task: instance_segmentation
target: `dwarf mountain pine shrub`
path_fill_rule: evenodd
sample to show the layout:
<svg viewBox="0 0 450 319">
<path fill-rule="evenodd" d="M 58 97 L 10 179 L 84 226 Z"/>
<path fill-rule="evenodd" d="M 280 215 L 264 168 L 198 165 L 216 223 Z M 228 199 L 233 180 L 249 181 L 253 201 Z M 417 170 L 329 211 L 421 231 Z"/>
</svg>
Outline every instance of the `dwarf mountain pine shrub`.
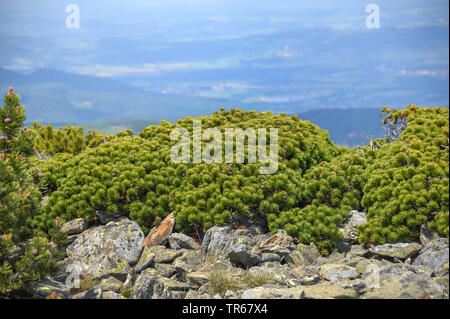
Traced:
<svg viewBox="0 0 450 319">
<path fill-rule="evenodd" d="M 138 222 L 145 231 L 172 211 L 176 211 L 177 227 L 186 231 L 200 227 L 205 229 L 229 221 L 234 214 L 254 218 L 279 213 L 298 206 L 301 199 L 299 189 L 302 173 L 312 166 L 336 155 L 342 151 L 330 142 L 327 132 L 308 122 L 284 115 L 250 112 L 234 109 L 229 111 L 215 112 L 210 116 L 199 117 L 203 127 L 216 127 L 222 131 L 226 128 L 264 128 L 277 127 L 279 131 L 279 169 L 275 175 L 259 175 L 259 164 L 221 163 L 203 164 L 175 163 L 170 160 L 170 148 L 175 142 L 170 139 L 170 132 L 178 126 L 192 131 L 194 118 L 187 118 L 174 124 L 164 121 L 160 125 L 147 127 L 136 137 L 116 137 L 94 148 L 89 148 L 77 156 L 63 161 L 51 159 L 42 168 L 53 192 L 43 213 L 36 223 L 43 226 L 58 216 L 65 220 L 80 216 L 92 221 L 95 211 L 99 210 L 112 214 L 122 212 Z M 248 149 L 246 145 L 245 153 L 247 159 Z"/>
<path fill-rule="evenodd" d="M 66 153 L 76 155 L 82 152 L 91 143 L 96 146 L 97 143 L 92 141 L 102 140 L 103 135 L 100 131 L 89 130 L 85 136 L 83 127 L 76 127 L 69 125 L 56 129 L 55 129 L 49 124 L 45 126 L 34 121 L 32 129 L 36 136 L 34 142 L 34 148 L 40 153 L 49 156 L 53 156 L 60 153 Z"/>
<path fill-rule="evenodd" d="M 367 181 L 363 189 L 364 194 L 361 202 L 367 213 L 368 223 L 360 227 L 359 241 L 364 244 L 383 244 L 388 242 L 407 241 L 418 237 L 420 225 L 427 224 L 440 233 L 448 237 L 449 232 L 449 108 L 419 108 L 411 104 L 404 110 L 385 110 L 389 119 L 395 124 L 398 119 L 407 119 L 408 124 L 396 141 L 385 145 L 378 150 L 374 161 L 366 169 L 364 174 Z"/>
<path fill-rule="evenodd" d="M 269 227 L 273 233 L 280 228 L 285 229 L 289 235 L 297 238 L 299 242 L 306 244 L 314 242 L 323 254 L 329 254 L 337 240 L 341 239 L 341 232 L 337 229 L 348 217 L 350 210 L 355 209 L 361 209 L 362 190 L 365 183 L 364 170 L 373 159 L 376 153 L 365 146 L 364 156 L 357 154 L 356 150 L 348 150 L 328 162 L 322 162 L 308 170 L 303 176 L 299 185 L 300 201 L 298 207 L 282 212 L 278 216 L 272 213 L 268 217 Z"/>
</svg>

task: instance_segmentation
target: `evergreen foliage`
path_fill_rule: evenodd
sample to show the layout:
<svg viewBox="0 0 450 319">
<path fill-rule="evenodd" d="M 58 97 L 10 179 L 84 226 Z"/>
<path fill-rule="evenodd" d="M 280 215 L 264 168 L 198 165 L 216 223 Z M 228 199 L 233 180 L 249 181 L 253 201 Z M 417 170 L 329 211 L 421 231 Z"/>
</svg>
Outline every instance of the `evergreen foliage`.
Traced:
<svg viewBox="0 0 450 319">
<path fill-rule="evenodd" d="M 41 278 L 51 270 L 53 263 L 46 239 L 37 235 L 30 243 L 26 243 L 34 234 L 31 224 L 34 216 L 39 210 L 41 194 L 33 182 L 33 173 L 29 165 L 27 156 L 33 154 L 33 135 L 28 128 L 21 129 L 25 119 L 24 108 L 20 103 L 20 97 L 10 88 L 9 92 L 4 98 L 4 106 L 0 108 L 0 295 L 8 295 L 20 289 L 25 289 L 28 282 Z M 14 251 L 18 257 L 12 258 Z"/>
<path fill-rule="evenodd" d="M 311 123 L 299 120 L 296 116 L 276 115 L 269 113 L 246 112 L 236 109 L 228 111 L 214 112 L 212 116 L 199 117 L 203 128 L 216 127 L 224 133 L 224 128 L 264 128 L 277 127 L 279 131 L 279 168 L 275 175 L 259 175 L 259 163 L 252 164 L 226 163 L 197 164 L 191 163 L 175 163 L 170 160 L 170 148 L 176 142 L 170 140 L 170 132 L 177 127 L 183 127 L 192 132 L 194 118 L 187 118 L 174 124 L 163 122 L 158 126 L 151 126 L 145 129 L 136 137 L 117 137 L 64 162 L 54 161 L 43 170 L 48 180 L 56 182 L 50 186 L 55 189 L 38 223 L 41 227 L 58 216 L 66 220 L 78 216 L 92 220 L 97 209 L 113 215 L 119 211 L 136 220 L 145 231 L 172 211 L 176 211 L 177 227 L 186 231 L 201 227 L 206 229 L 214 225 L 228 222 L 233 215 L 255 218 L 279 213 L 297 206 L 300 200 L 298 187 L 302 173 L 312 166 L 336 155 L 342 151 L 330 142 L 327 133 Z M 246 146 L 246 159 L 249 150 Z"/>
<path fill-rule="evenodd" d="M 367 182 L 364 187 L 363 192 L 362 204 L 367 211 L 368 223 L 361 226 L 360 242 L 364 244 L 383 244 L 388 242 L 407 241 L 418 237 L 420 225 L 429 223 L 430 227 L 448 237 L 449 232 L 449 108 L 421 108 L 411 105 L 403 110 L 391 110 L 387 108 L 383 110 L 386 114 L 385 121 L 390 120 L 392 126 L 407 119 L 408 124 L 396 141 L 385 145 L 377 151 L 376 158 L 373 164 L 369 165 L 364 173 Z"/>
</svg>

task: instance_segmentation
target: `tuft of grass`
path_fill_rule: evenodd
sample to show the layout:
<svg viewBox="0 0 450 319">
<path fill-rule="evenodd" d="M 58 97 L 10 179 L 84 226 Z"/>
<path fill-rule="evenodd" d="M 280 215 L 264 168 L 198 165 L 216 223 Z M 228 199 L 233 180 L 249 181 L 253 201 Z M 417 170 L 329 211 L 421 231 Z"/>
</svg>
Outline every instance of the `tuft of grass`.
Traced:
<svg viewBox="0 0 450 319">
<path fill-rule="evenodd" d="M 259 273 L 247 273 L 242 280 L 246 287 L 247 288 L 253 288 L 265 285 L 266 284 L 272 283 L 274 280 L 273 276 L 267 273 L 261 272 L 257 272 Z"/>
</svg>

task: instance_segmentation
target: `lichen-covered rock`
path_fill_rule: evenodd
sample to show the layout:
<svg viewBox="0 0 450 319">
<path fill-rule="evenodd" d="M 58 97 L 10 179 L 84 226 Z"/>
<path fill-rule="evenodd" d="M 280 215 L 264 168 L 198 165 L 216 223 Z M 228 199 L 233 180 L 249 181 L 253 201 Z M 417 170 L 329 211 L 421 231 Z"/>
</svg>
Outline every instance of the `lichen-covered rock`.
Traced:
<svg viewBox="0 0 450 319">
<path fill-rule="evenodd" d="M 290 288 L 268 287 L 267 286 L 250 289 L 244 291 L 241 296 L 242 299 L 271 299 L 275 298 L 280 299 L 329 299 L 334 298 L 338 299 L 343 298 L 357 298 L 358 294 L 355 290 L 343 288 L 338 285 L 328 282 L 324 282 L 315 285 L 294 287 Z"/>
<path fill-rule="evenodd" d="M 85 291 L 72 296 L 72 299 L 103 299 L 103 293 L 102 289 L 98 286 L 95 286 Z"/>
<path fill-rule="evenodd" d="M 244 266 L 247 267 L 251 267 L 257 265 L 261 262 L 261 258 L 259 255 L 250 253 L 250 248 L 245 245 L 239 244 L 237 245 L 232 245 L 228 254 L 229 257 L 231 261 Z"/>
<path fill-rule="evenodd" d="M 174 233 L 170 235 L 168 240 L 170 245 L 171 249 L 175 250 L 184 249 L 190 249 L 194 250 L 202 248 L 199 244 L 194 241 L 194 239 L 188 236 L 181 233 Z"/>
<path fill-rule="evenodd" d="M 202 267 L 204 263 L 206 254 L 203 250 L 199 249 L 200 250 L 187 250 L 179 257 L 173 262 L 173 265 L 176 269 L 178 274 L 183 275 L 192 272 L 196 271 Z"/>
<path fill-rule="evenodd" d="M 232 230 L 232 226 L 230 225 L 227 225 L 223 226 L 214 226 L 208 229 L 205 234 L 203 238 L 202 245 L 207 252 L 209 249 L 210 244 L 213 239 L 214 235 L 217 233 L 226 234 L 224 235 L 229 235 Z"/>
<path fill-rule="evenodd" d="M 359 277 L 360 275 L 356 268 L 341 264 L 326 264 L 321 267 L 320 273 L 322 277 L 329 281 L 334 282 L 344 279 L 355 279 Z"/>
<path fill-rule="evenodd" d="M 100 282 L 99 286 L 102 290 L 103 291 L 119 292 L 121 289 L 123 285 L 123 283 L 119 280 L 114 277 L 109 277 L 104 279 Z"/>
<path fill-rule="evenodd" d="M 356 210 L 351 210 L 349 216 L 347 220 L 339 229 L 342 233 L 343 237 L 342 237 L 344 241 L 350 242 L 353 243 L 357 241 L 357 229 L 359 225 L 366 224 L 367 222 L 366 214 L 364 212 L 360 212 Z"/>
<path fill-rule="evenodd" d="M 152 299 L 163 294 L 164 288 L 164 284 L 157 280 L 156 276 L 151 272 L 149 268 L 148 268 L 141 272 L 141 274 L 137 278 L 134 284 L 130 294 L 130 299 Z"/>
<path fill-rule="evenodd" d="M 356 290 L 350 288 L 346 288 L 342 287 L 339 283 L 327 282 L 326 281 L 317 284 L 304 287 L 302 287 L 303 291 L 303 298 L 308 299 L 350 299 L 357 298 L 358 294 Z"/>
<path fill-rule="evenodd" d="M 418 274 L 408 271 L 398 276 L 393 277 L 388 280 L 383 280 L 370 288 L 373 288 L 361 297 L 371 299 L 375 298 L 390 299 L 439 299 L 444 298 L 445 287 L 433 278 L 420 274 Z"/>
<path fill-rule="evenodd" d="M 420 253 L 417 257 L 412 264 L 416 266 L 423 266 L 432 269 L 433 272 L 436 273 L 448 272 L 449 258 L 449 250 L 448 239 L 444 238 L 439 238 L 432 241 L 428 242 L 424 249 Z"/>
<path fill-rule="evenodd" d="M 186 279 L 187 283 L 193 287 L 197 288 L 207 283 L 208 283 L 208 281 L 210 273 L 208 272 L 197 271 L 195 272 L 187 273 L 186 275 Z"/>
<path fill-rule="evenodd" d="M 125 297 L 121 295 L 116 292 L 112 291 L 103 291 L 102 294 L 102 299 L 114 299 L 112 300 L 119 299 L 126 299 Z"/>
<path fill-rule="evenodd" d="M 47 280 L 42 282 L 36 283 L 32 285 L 36 294 L 36 297 L 40 299 L 44 299 L 48 296 L 54 292 L 57 296 L 63 298 L 61 299 L 66 299 L 69 297 L 70 289 L 69 287 L 60 282 L 53 280 L 49 279 Z"/>
<path fill-rule="evenodd" d="M 365 257 L 369 254 L 369 250 L 360 245 L 352 245 L 349 252 L 348 253 L 349 256 Z"/>
<path fill-rule="evenodd" d="M 433 241 L 437 240 L 441 237 L 437 232 L 433 231 L 426 226 L 427 225 L 422 225 L 420 228 L 420 240 L 422 244 L 422 245 L 426 246 L 429 243 Z"/>
<path fill-rule="evenodd" d="M 71 244 L 67 249 L 67 253 L 68 257 L 65 261 L 66 267 L 71 273 L 88 274 L 97 277 L 104 277 L 113 275 L 120 276 L 126 276 L 131 269 L 131 265 L 135 264 L 138 260 L 141 252 L 144 235 L 136 222 L 127 220 L 124 220 L 116 222 L 112 222 L 106 225 L 90 229 L 86 231 Z"/>
<path fill-rule="evenodd" d="M 169 249 L 164 246 L 159 245 L 157 246 L 148 247 L 148 249 L 149 253 L 153 253 L 155 255 L 154 258 L 154 263 L 172 263 L 175 259 L 179 257 L 183 254 L 183 250 L 175 250 Z"/>
<path fill-rule="evenodd" d="M 295 267 L 302 266 L 307 266 L 312 264 L 315 260 L 321 256 L 320 252 L 314 243 L 312 243 L 309 245 L 299 244 L 297 247 L 298 249 L 293 250 L 290 254 L 284 257 L 287 263 Z"/>
<path fill-rule="evenodd" d="M 241 295 L 241 299 L 299 299 L 303 298 L 303 289 L 298 287 L 292 288 L 283 288 L 276 286 L 266 286 L 264 287 L 258 287 L 250 289 L 244 290 Z"/>
<path fill-rule="evenodd" d="M 118 219 L 123 216 L 123 213 L 119 212 L 117 212 L 114 214 L 109 214 L 103 211 L 96 210 L 95 213 L 96 216 L 100 222 L 100 223 L 104 225 L 116 219 Z"/>
<path fill-rule="evenodd" d="M 273 253 L 281 255 L 279 256 L 284 256 L 288 254 L 296 248 L 293 238 L 286 233 L 286 231 L 280 229 L 277 233 L 272 236 L 268 238 L 252 249 L 252 253 Z"/>
<path fill-rule="evenodd" d="M 220 258 L 224 258 L 222 259 L 228 258 L 228 254 L 230 251 L 230 246 L 232 245 L 232 241 L 231 237 L 227 234 L 217 229 L 215 229 L 208 234 L 209 230 L 208 231 L 203 242 L 203 245 L 206 250 L 208 255 L 211 255 Z"/>
<path fill-rule="evenodd" d="M 176 274 L 177 272 L 175 267 L 169 264 L 165 264 L 155 263 L 154 265 L 154 269 L 156 269 L 160 275 L 164 277 L 168 277 L 168 278 Z"/>
<path fill-rule="evenodd" d="M 72 220 L 65 223 L 64 224 L 61 229 L 61 232 L 68 235 L 72 235 L 81 233 L 87 229 L 88 228 L 88 224 L 85 220 L 84 218 L 77 218 Z"/>
<path fill-rule="evenodd" d="M 156 255 L 147 247 L 144 247 L 144 248 L 137 264 L 136 264 L 134 268 L 137 274 L 138 274 L 151 265 L 154 261 Z"/>
<path fill-rule="evenodd" d="M 378 245 L 370 248 L 369 251 L 373 254 L 380 256 L 393 258 L 397 258 L 403 260 L 413 257 L 419 253 L 423 246 L 420 244 L 413 242 L 409 243 L 402 243 L 390 244 Z"/>
</svg>

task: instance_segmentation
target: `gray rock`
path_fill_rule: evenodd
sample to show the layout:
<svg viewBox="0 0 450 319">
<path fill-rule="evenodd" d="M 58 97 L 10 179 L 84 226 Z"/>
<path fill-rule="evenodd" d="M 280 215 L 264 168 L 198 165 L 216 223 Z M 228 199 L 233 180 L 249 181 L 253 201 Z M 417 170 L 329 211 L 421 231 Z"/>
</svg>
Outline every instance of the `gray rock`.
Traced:
<svg viewBox="0 0 450 319">
<path fill-rule="evenodd" d="M 180 233 L 172 233 L 168 239 L 170 247 L 174 250 L 183 249 L 190 249 L 194 250 L 199 249 L 202 247 L 197 243 L 195 242 L 193 238 L 190 237 Z"/>
<path fill-rule="evenodd" d="M 210 273 L 208 272 L 204 272 L 196 271 L 198 272 L 187 273 L 186 275 L 186 279 L 187 283 L 191 285 L 193 287 L 197 288 L 203 285 L 208 283 Z"/>
<path fill-rule="evenodd" d="M 267 262 L 281 262 L 281 256 L 279 254 L 271 253 L 262 253 L 261 259 L 262 257 L 262 263 Z"/>
<path fill-rule="evenodd" d="M 393 258 L 397 258 L 403 260 L 414 257 L 419 253 L 423 246 L 414 242 L 410 243 L 400 243 L 380 245 L 369 248 L 369 251 L 373 254 L 380 256 Z"/>
<path fill-rule="evenodd" d="M 355 279 L 359 277 L 360 275 L 356 268 L 340 264 L 326 264 L 321 267 L 320 273 L 323 278 L 332 282 L 336 282 L 343 279 Z"/>
<path fill-rule="evenodd" d="M 255 254 L 252 254 L 248 251 L 250 250 L 247 246 L 240 244 L 232 246 L 228 255 L 231 261 L 242 265 L 246 267 L 251 267 L 257 265 L 261 262 L 261 258 L 260 256 Z"/>
<path fill-rule="evenodd" d="M 362 212 L 358 212 L 357 210 L 352 210 L 349 215 L 349 217 L 347 220 L 339 229 L 342 232 L 344 241 L 353 243 L 357 241 L 357 227 L 360 225 L 367 223 L 366 213 Z"/>
<path fill-rule="evenodd" d="M 444 297 L 445 287 L 435 279 L 422 274 L 416 274 L 410 271 L 408 271 L 387 280 L 382 280 L 374 285 L 372 285 L 370 290 L 363 295 L 362 298 L 369 299 L 427 299 L 440 299 Z"/>
<path fill-rule="evenodd" d="M 68 235 L 72 235 L 81 233 L 87 229 L 88 225 L 84 218 L 76 218 L 76 219 L 69 221 L 65 223 L 64 224 L 61 229 L 61 232 L 66 234 Z"/>
<path fill-rule="evenodd" d="M 230 236 L 220 231 L 216 231 L 209 234 L 208 240 L 204 240 L 204 247 L 209 255 L 215 256 L 219 258 L 227 258 L 230 251 L 230 246 L 233 244 Z"/>
<path fill-rule="evenodd" d="M 77 294 L 73 296 L 72 295 L 72 299 L 103 299 L 103 293 L 102 289 L 98 286 L 96 286 L 88 290 Z"/>
<path fill-rule="evenodd" d="M 321 256 L 320 252 L 314 243 L 309 244 L 311 245 L 298 244 L 298 249 L 293 250 L 290 254 L 284 257 L 288 264 L 294 267 L 311 265 L 315 260 Z"/>
<path fill-rule="evenodd" d="M 121 295 L 116 292 L 112 291 L 106 291 L 102 292 L 102 299 L 126 299 L 125 297 Z"/>
<path fill-rule="evenodd" d="M 156 263 L 172 263 L 172 262 L 183 254 L 183 250 L 177 250 L 167 249 L 166 247 L 157 245 L 159 246 L 154 246 L 148 247 L 148 251 L 149 253 L 153 253 L 155 255 L 153 261 Z"/>
<path fill-rule="evenodd" d="M 51 292 L 57 293 L 55 294 L 63 299 L 68 299 L 70 292 L 70 288 L 62 283 L 54 280 L 49 279 L 43 282 L 35 283 L 32 285 L 38 299 L 43 299 L 53 293 Z"/>
<path fill-rule="evenodd" d="M 132 290 L 130 294 L 130 299 L 153 299 L 157 296 L 162 295 L 164 288 L 164 284 L 157 280 L 155 276 L 152 273 L 149 268 L 148 268 L 141 272 L 141 273 L 137 278 L 133 286 Z"/>
<path fill-rule="evenodd" d="M 335 244 L 335 248 L 341 253 L 345 253 L 349 252 L 352 246 L 352 243 L 347 241 L 341 240 L 337 240 Z"/>
<path fill-rule="evenodd" d="M 138 274 L 151 265 L 154 261 L 156 255 L 147 247 L 144 247 L 144 248 L 138 262 L 135 267 L 134 267 L 137 274 Z"/>
<path fill-rule="evenodd" d="M 412 265 L 417 266 L 422 266 L 432 269 L 433 273 L 437 273 L 448 272 L 449 264 L 449 250 L 448 239 L 444 238 L 439 238 L 429 242 L 416 258 L 412 264 Z"/>
<path fill-rule="evenodd" d="M 81 234 L 67 249 L 68 258 L 65 259 L 66 268 L 70 273 L 87 274 L 94 276 L 94 277 L 121 276 L 125 277 L 132 267 L 138 260 L 141 252 L 144 235 L 136 222 L 127 220 L 112 222 L 106 225 L 90 229 Z"/>
<path fill-rule="evenodd" d="M 121 289 L 123 285 L 123 283 L 119 280 L 114 277 L 109 277 L 102 280 L 101 281 L 99 285 L 103 292 L 104 291 L 119 292 Z"/>
<path fill-rule="evenodd" d="M 420 240 L 422 244 L 422 245 L 426 246 L 427 244 L 440 238 L 440 235 L 437 233 L 428 228 L 427 225 L 422 225 L 420 228 Z"/>
<path fill-rule="evenodd" d="M 201 249 L 197 250 L 187 250 L 179 257 L 173 262 L 173 265 L 176 269 L 178 274 L 182 276 L 187 273 L 196 271 L 202 267 L 205 260 L 205 252 Z"/>
<path fill-rule="evenodd" d="M 315 285 L 302 287 L 283 288 L 277 287 L 259 287 L 245 290 L 240 297 L 243 299 L 310 299 L 353 298 L 357 298 L 358 294 L 355 290 L 343 288 L 338 285 L 328 282 L 324 282 Z"/>
<path fill-rule="evenodd" d="M 106 224 L 110 222 L 123 216 L 123 214 L 119 212 L 112 214 L 112 215 L 102 211 L 95 211 L 95 214 L 99 220 L 101 224 L 105 225 Z"/>
<path fill-rule="evenodd" d="M 171 277 L 177 273 L 176 268 L 173 266 L 169 264 L 162 264 L 156 263 L 155 262 L 154 267 L 158 272 L 161 276 L 166 277 Z"/>
<path fill-rule="evenodd" d="M 350 250 L 348 254 L 349 256 L 353 256 L 364 257 L 368 256 L 369 252 L 369 250 L 360 245 L 352 245 Z"/>
<path fill-rule="evenodd" d="M 210 244 L 214 237 L 214 234 L 219 233 L 227 235 L 229 235 L 232 229 L 232 225 L 227 225 L 220 227 L 216 226 L 209 228 L 205 234 L 202 242 L 202 246 L 208 251 Z"/>
</svg>

